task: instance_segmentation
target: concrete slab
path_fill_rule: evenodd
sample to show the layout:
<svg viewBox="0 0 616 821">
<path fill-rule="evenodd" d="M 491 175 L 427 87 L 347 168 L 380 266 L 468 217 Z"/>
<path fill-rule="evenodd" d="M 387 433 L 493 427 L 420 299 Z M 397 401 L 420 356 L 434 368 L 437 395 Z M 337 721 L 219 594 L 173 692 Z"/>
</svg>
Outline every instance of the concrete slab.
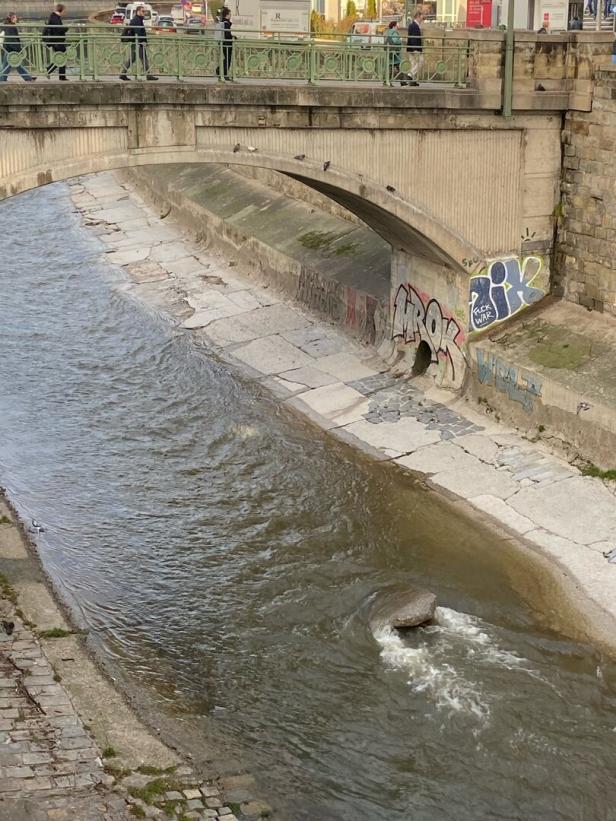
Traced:
<svg viewBox="0 0 616 821">
<path fill-rule="evenodd" d="M 125 221 L 143 218 L 143 213 L 139 207 L 123 204 L 116 207 L 102 209 L 96 212 L 96 217 L 98 221 L 122 225 Z"/>
<path fill-rule="evenodd" d="M 613 494 L 602 484 L 595 481 L 590 477 L 577 476 L 541 488 L 531 487 L 521 490 L 510 503 L 515 510 L 533 520 L 537 526 L 565 538 L 587 545 L 597 542 L 613 539 L 616 532 L 616 500 Z M 575 507 L 575 514 L 571 516 L 573 503 Z"/>
<path fill-rule="evenodd" d="M 453 443 L 454 444 L 470 454 L 487 463 L 493 464 L 496 458 L 499 448 L 497 444 L 488 436 L 480 434 L 468 434 L 455 439 Z"/>
<path fill-rule="evenodd" d="M 262 307 L 260 302 L 250 290 L 239 290 L 233 292 L 228 295 L 229 299 L 235 303 L 245 311 L 250 311 Z"/>
<path fill-rule="evenodd" d="M 469 498 L 469 500 L 472 505 L 495 518 L 495 519 L 519 534 L 524 534 L 535 529 L 535 524 L 529 519 L 519 514 L 507 503 L 497 496 L 491 495 L 481 495 Z"/>
<path fill-rule="evenodd" d="M 172 262 L 191 256 L 185 243 L 174 241 L 164 242 L 159 245 L 153 247 L 150 256 L 150 260 L 161 262 Z"/>
<path fill-rule="evenodd" d="M 362 418 L 369 408 L 369 402 L 361 393 L 339 382 L 311 390 L 301 395 L 301 401 L 314 411 L 337 426 L 347 425 Z"/>
<path fill-rule="evenodd" d="M 208 325 L 206 333 L 212 342 L 223 347 L 233 344 L 241 343 L 250 341 L 256 338 L 256 333 L 246 328 L 241 321 L 241 317 L 226 318 L 215 320 Z"/>
<path fill-rule="evenodd" d="M 475 463 L 472 467 L 457 467 L 438 473 L 430 478 L 432 483 L 460 496 L 467 499 L 477 495 L 478 490 L 489 488 L 492 495 L 504 499 L 511 497 L 518 491 L 519 487 L 507 474 L 481 462 L 473 457 L 468 457 L 473 459 Z"/>
<path fill-rule="evenodd" d="M 281 333 L 306 327 L 310 325 L 310 321 L 305 318 L 292 308 L 282 303 L 268 306 L 261 307 L 243 314 L 242 321 L 244 327 L 254 331 L 256 336 L 263 337 Z M 281 337 L 282 342 L 289 344 L 286 340 Z M 306 356 L 306 361 L 314 362 Z"/>
<path fill-rule="evenodd" d="M 177 276 L 198 272 L 203 270 L 203 266 L 197 258 L 193 256 L 185 256 L 185 257 L 161 263 L 164 269 Z"/>
<path fill-rule="evenodd" d="M 410 469 L 429 474 L 433 474 L 453 469 L 471 469 L 478 464 L 478 460 L 449 442 L 439 442 L 413 454 L 396 459 L 399 464 Z"/>
<path fill-rule="evenodd" d="M 142 261 L 148 258 L 150 253 L 150 247 L 141 245 L 123 250 L 114 251 L 106 253 L 106 258 L 110 263 L 122 266 L 137 262 Z"/>
<path fill-rule="evenodd" d="M 384 422 L 375 425 L 363 419 L 346 426 L 344 429 L 361 441 L 365 442 L 373 447 L 381 450 L 390 458 L 398 457 L 405 453 L 410 453 L 418 449 L 440 441 L 440 432 L 433 430 L 428 430 L 423 424 L 412 418 L 406 417 L 392 423 Z"/>
<path fill-rule="evenodd" d="M 316 358 L 323 357 L 338 353 L 350 351 L 353 349 L 352 343 L 341 335 L 320 325 L 313 325 L 306 328 L 284 334 L 285 338 L 305 352 Z"/>
<path fill-rule="evenodd" d="M 333 384 L 338 381 L 335 377 L 310 366 L 305 367 L 281 373 L 281 377 L 290 381 L 300 383 L 310 388 L 314 388 L 321 387 L 326 385 Z"/>
<path fill-rule="evenodd" d="M 342 381 L 350 381 L 363 379 L 379 372 L 373 368 L 368 366 L 357 356 L 350 353 L 343 352 L 322 357 L 315 360 L 314 367 L 327 373 Z"/>
<path fill-rule="evenodd" d="M 308 365 L 314 360 L 279 336 L 270 336 L 253 340 L 246 345 L 236 348 L 233 352 L 233 356 L 261 373 L 267 375 L 278 374 L 282 372 Z"/>
</svg>

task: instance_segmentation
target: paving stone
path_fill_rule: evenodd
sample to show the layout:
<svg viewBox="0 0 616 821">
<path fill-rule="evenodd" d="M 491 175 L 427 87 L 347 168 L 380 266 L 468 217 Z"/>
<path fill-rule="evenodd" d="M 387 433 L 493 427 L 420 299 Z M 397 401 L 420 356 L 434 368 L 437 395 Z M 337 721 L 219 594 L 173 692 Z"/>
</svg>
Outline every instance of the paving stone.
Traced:
<svg viewBox="0 0 616 821">
<path fill-rule="evenodd" d="M 336 426 L 343 426 L 359 420 L 367 413 L 369 404 L 367 399 L 361 394 L 342 383 L 334 383 L 334 384 L 310 390 L 300 395 L 299 401 Z"/>
<path fill-rule="evenodd" d="M 278 336 L 270 336 L 254 340 L 233 350 L 233 356 L 257 371 L 267 375 L 276 374 L 308 365 L 314 362 L 309 356 Z"/>
<path fill-rule="evenodd" d="M 345 430 L 374 447 L 383 450 L 390 458 L 398 457 L 405 453 L 410 453 L 420 448 L 440 441 L 440 433 L 433 431 L 429 431 L 420 423 L 413 419 L 407 418 L 396 421 L 374 425 L 364 419 L 345 426 Z"/>
<path fill-rule="evenodd" d="M 357 356 L 351 353 L 343 352 L 315 359 L 314 367 L 327 373 L 335 377 L 339 380 L 345 382 L 371 376 L 377 373 L 375 369 L 367 365 Z"/>
<path fill-rule="evenodd" d="M 182 791 L 187 800 L 196 799 L 201 799 L 201 793 L 200 789 L 195 788 L 193 789 L 186 789 Z"/>
<path fill-rule="evenodd" d="M 280 373 L 280 377 L 292 383 L 297 383 L 309 388 L 315 388 L 336 383 L 338 380 L 330 374 L 310 366 L 300 368 Z"/>
<path fill-rule="evenodd" d="M 494 517 L 495 519 L 518 533 L 524 534 L 536 528 L 534 522 L 515 511 L 511 506 L 500 498 L 492 495 L 479 495 L 468 499 L 472 505 Z"/>
</svg>

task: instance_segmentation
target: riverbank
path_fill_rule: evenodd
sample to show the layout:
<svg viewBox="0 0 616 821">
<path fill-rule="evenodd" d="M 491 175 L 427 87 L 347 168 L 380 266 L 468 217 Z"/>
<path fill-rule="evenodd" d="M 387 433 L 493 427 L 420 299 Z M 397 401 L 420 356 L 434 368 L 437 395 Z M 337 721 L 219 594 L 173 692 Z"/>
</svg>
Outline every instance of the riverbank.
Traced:
<svg viewBox="0 0 616 821">
<path fill-rule="evenodd" d="M 115 821 L 137 817 L 166 817 L 187 819 L 224 818 L 230 821 L 258 818 L 269 811 L 265 803 L 253 799 L 251 776 L 237 773 L 220 780 L 187 763 L 187 759 L 142 722 L 110 678 L 95 663 L 84 636 L 76 627 L 68 612 L 53 594 L 26 528 L 19 521 L 11 505 L 0 494 L 0 737 L 3 746 L 0 756 L 0 819 L 15 821 L 61 819 L 72 821 Z"/>
<path fill-rule="evenodd" d="M 87 224 L 104 242 L 108 261 L 123 267 L 132 281 L 126 291 L 171 318 L 218 358 L 275 393 L 284 409 L 305 415 L 335 437 L 401 469 L 422 477 L 429 486 L 476 519 L 486 520 L 508 534 L 515 545 L 531 550 L 551 577 L 541 611 L 546 625 L 614 651 L 616 644 L 616 567 L 602 555 L 613 547 L 616 506 L 612 485 L 582 474 L 539 442 L 532 442 L 472 411 L 463 401 L 437 389 L 427 381 L 399 377 L 374 351 L 285 301 L 260 274 L 231 257 L 224 260 L 182 233 L 181 228 L 112 175 L 105 174 L 76 181 L 71 187 L 73 200 Z"/>
</svg>

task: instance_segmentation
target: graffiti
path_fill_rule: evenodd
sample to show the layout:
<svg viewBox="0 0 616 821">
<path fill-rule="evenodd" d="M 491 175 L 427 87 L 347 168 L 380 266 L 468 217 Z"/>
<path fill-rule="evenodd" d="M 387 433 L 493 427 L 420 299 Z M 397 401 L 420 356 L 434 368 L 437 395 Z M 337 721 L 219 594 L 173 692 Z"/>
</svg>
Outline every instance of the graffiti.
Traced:
<svg viewBox="0 0 616 821">
<path fill-rule="evenodd" d="M 426 342 L 431 350 L 431 363 L 438 363 L 440 357 L 450 363 L 454 380 L 456 362 L 464 358 L 462 347 L 464 336 L 462 329 L 455 319 L 445 313 L 437 300 L 419 292 L 409 285 L 401 284 L 394 298 L 392 339 L 401 339 L 406 343 Z"/>
<path fill-rule="evenodd" d="M 534 397 L 541 397 L 541 388 L 542 384 L 533 374 L 527 373 L 523 374 L 519 373 L 517 368 L 510 365 L 497 358 L 491 353 L 484 353 L 481 349 L 476 349 L 477 373 L 479 383 L 494 386 L 498 391 L 507 395 L 510 400 L 521 404 L 525 412 L 530 414 L 533 409 Z"/>
<path fill-rule="evenodd" d="M 543 267 L 542 258 L 530 255 L 522 260 L 515 258 L 496 260 L 490 263 L 487 272 L 470 278 L 470 330 L 482 330 L 515 314 L 521 309 L 538 301 L 545 295 L 544 291 L 531 285 Z"/>
<path fill-rule="evenodd" d="M 469 268 L 473 267 L 478 264 L 481 260 L 477 257 L 472 257 L 474 258 L 464 258 L 462 259 L 462 263 L 464 267 Z"/>
<path fill-rule="evenodd" d="M 525 233 L 521 235 L 521 240 L 524 241 L 528 241 L 532 240 L 536 236 L 536 232 L 534 230 L 531 234 L 528 227 L 525 228 Z"/>
</svg>

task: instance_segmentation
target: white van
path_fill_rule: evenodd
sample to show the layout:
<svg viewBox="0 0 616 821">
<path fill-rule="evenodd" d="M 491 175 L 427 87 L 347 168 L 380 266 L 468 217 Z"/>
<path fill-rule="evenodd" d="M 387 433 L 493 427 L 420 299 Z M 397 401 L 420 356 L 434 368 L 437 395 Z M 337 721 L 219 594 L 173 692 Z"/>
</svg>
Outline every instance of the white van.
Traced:
<svg viewBox="0 0 616 821">
<path fill-rule="evenodd" d="M 132 2 L 126 6 L 125 13 L 125 21 L 127 25 L 135 14 L 136 10 L 139 6 L 143 6 L 145 10 L 144 19 L 144 25 L 148 30 L 155 24 L 158 18 L 158 14 L 153 10 L 152 6 L 146 3 Z"/>
</svg>

